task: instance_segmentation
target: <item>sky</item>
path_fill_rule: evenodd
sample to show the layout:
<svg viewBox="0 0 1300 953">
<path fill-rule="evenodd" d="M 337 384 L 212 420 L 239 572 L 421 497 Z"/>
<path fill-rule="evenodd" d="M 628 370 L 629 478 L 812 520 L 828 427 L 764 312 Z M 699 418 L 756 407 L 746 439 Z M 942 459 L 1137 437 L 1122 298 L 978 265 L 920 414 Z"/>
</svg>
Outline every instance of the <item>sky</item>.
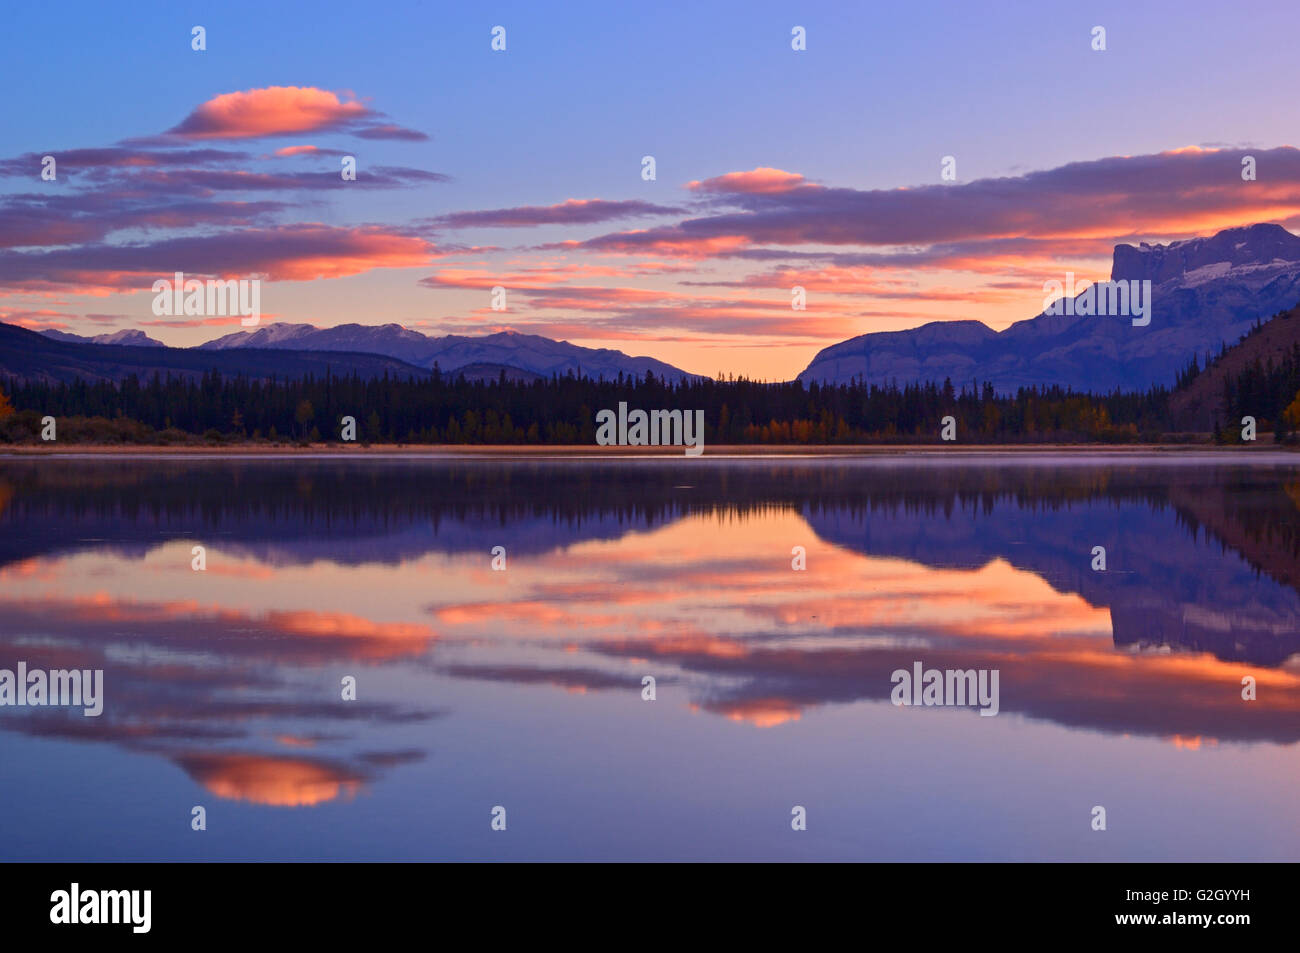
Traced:
<svg viewBox="0 0 1300 953">
<path fill-rule="evenodd" d="M 189 346 L 242 329 L 237 316 L 155 315 L 153 282 L 173 276 L 260 279 L 262 322 L 400 324 L 430 334 L 483 334 L 508 329 L 659 358 L 693 372 L 789 380 L 822 348 L 863 333 L 975 318 L 999 330 L 1042 310 L 1044 281 L 1106 278 L 1114 244 L 1179 240 L 1265 220 L 1300 231 L 1300 137 L 1293 63 L 1300 8 L 1291 0 L 1232 4 L 1192 3 L 918 3 L 488 4 L 449 9 L 429 4 L 134 3 L 127 9 L 90 3 L 12 8 L 1 43 L 8 98 L 0 143 L 0 321 L 88 335 L 137 328 L 170 345 Z M 1256 179 L 1242 180 L 1244 157 L 1255 158 Z M 205 50 L 192 49 L 194 26 L 204 27 Z M 355 157 L 355 180 L 340 175 L 346 156 Z M 55 158 L 53 181 L 42 178 L 45 155 Z M 504 309 L 493 309 L 494 287 L 505 288 Z M 803 27 L 806 49 L 793 49 L 795 27 Z M 795 286 L 804 288 L 806 308 L 793 308 Z M 654 157 L 654 180 L 644 177 L 643 157 Z M 491 48 L 499 25 L 506 49 Z"/>
</svg>

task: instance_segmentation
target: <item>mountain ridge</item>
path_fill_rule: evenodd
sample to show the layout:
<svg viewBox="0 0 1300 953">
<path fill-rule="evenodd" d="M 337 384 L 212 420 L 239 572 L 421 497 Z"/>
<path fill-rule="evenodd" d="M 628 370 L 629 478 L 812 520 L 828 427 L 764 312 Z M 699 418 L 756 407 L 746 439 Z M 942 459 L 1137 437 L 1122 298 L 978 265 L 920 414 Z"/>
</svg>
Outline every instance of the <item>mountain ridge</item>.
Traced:
<svg viewBox="0 0 1300 953">
<path fill-rule="evenodd" d="M 127 329 L 90 336 L 76 334 L 53 329 L 45 329 L 37 332 L 49 338 L 66 343 L 84 343 L 152 347 L 166 347 L 164 343 L 137 329 Z"/>
<path fill-rule="evenodd" d="M 1197 355 L 1235 343 L 1256 321 L 1300 303 L 1300 238 L 1278 224 L 1260 223 L 1165 245 L 1115 245 L 1111 273 L 1113 281 L 1152 281 L 1150 326 L 1134 327 L 1129 317 L 1042 313 L 997 332 L 978 321 L 933 322 L 910 330 L 866 333 L 823 349 L 797 377 L 802 383 L 846 383 L 860 378 L 869 383 L 951 381 L 960 386 L 977 380 L 991 383 L 1000 393 L 1014 392 L 1018 387 L 1059 385 L 1096 393 L 1173 385 L 1178 373 Z"/>
<path fill-rule="evenodd" d="M 221 351 L 257 348 L 326 351 L 347 350 L 386 355 L 431 370 L 435 364 L 444 374 L 471 365 L 503 366 L 543 377 L 573 373 L 580 376 L 614 378 L 620 373 L 643 378 L 647 371 L 671 381 L 703 377 L 647 356 L 633 356 L 614 349 L 594 349 L 510 330 L 477 337 L 461 335 L 430 336 L 394 323 L 381 325 L 343 324 L 324 329 L 305 323 L 275 324 L 252 331 L 233 332 L 198 346 L 196 350 Z"/>
<path fill-rule="evenodd" d="M 9 378 L 71 383 L 76 380 L 120 382 L 131 375 L 144 381 L 156 374 L 197 378 L 214 369 L 224 376 L 242 376 L 258 379 L 352 374 L 370 378 L 386 375 L 401 377 L 429 377 L 430 371 L 382 355 L 342 352 L 293 352 L 265 349 L 245 349 L 234 355 L 180 348 L 68 342 L 0 321 L 0 379 Z"/>
<path fill-rule="evenodd" d="M 1224 384 L 1234 380 L 1254 364 L 1280 363 L 1300 347 L 1300 305 L 1275 315 L 1255 328 L 1241 340 L 1214 357 L 1198 374 L 1170 395 L 1170 412 L 1176 429 L 1203 432 L 1222 424 L 1228 424 L 1224 402 Z"/>
</svg>

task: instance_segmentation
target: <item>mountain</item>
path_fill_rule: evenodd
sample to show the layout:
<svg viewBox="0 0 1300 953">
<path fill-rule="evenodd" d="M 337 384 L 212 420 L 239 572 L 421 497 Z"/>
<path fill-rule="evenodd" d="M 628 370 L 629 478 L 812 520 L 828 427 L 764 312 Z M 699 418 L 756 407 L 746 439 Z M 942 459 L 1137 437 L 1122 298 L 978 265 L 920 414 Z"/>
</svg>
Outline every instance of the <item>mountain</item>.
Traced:
<svg viewBox="0 0 1300 953">
<path fill-rule="evenodd" d="M 145 380 L 155 374 L 194 377 L 215 369 L 225 376 L 243 375 L 255 379 L 301 377 L 307 374 L 322 376 L 329 372 L 338 375 L 357 373 L 363 377 L 377 377 L 385 373 L 401 377 L 428 377 L 427 370 L 384 356 L 372 354 L 306 352 L 262 349 L 248 349 L 227 353 L 155 346 L 147 347 L 62 341 L 13 325 L 0 323 L 0 380 L 10 377 L 47 381 L 100 380 L 119 381 L 133 374 Z"/>
<path fill-rule="evenodd" d="M 276 324 L 255 330 L 232 333 L 198 346 L 200 350 L 219 351 L 246 348 L 290 349 L 312 351 L 351 351 L 386 355 L 430 370 L 436 362 L 442 372 L 454 371 L 470 365 L 499 365 L 546 377 L 572 373 L 593 378 L 625 376 L 644 377 L 647 371 L 673 382 L 698 376 L 649 357 L 634 357 L 617 350 L 587 348 L 540 336 L 505 331 L 478 337 L 451 335 L 436 337 L 413 331 L 398 324 L 373 325 L 347 324 L 322 329 L 308 324 Z"/>
<path fill-rule="evenodd" d="M 1288 311 L 1278 314 L 1226 351 L 1187 383 L 1171 394 L 1169 405 L 1174 427 L 1178 430 L 1203 432 L 1212 429 L 1216 423 L 1227 423 L 1224 405 L 1225 382 L 1237 383 L 1242 374 L 1254 366 L 1280 365 L 1285 359 L 1294 355 L 1300 346 L 1300 305 Z"/>
<path fill-rule="evenodd" d="M 231 333 L 198 346 L 202 350 L 222 350 L 239 347 L 258 348 L 293 348 L 293 340 L 317 330 L 309 324 L 275 323 L 260 328 L 254 332 L 243 331 Z"/>
<path fill-rule="evenodd" d="M 937 322 L 906 331 L 864 334 L 822 350 L 799 376 L 801 382 L 846 383 L 860 378 L 869 383 L 952 380 L 958 388 L 975 380 L 991 382 L 1000 393 L 1024 386 L 1061 384 L 1081 391 L 1143 390 L 1155 384 L 1170 386 L 1192 358 L 1237 342 L 1256 321 L 1300 303 L 1300 238 L 1275 223 L 1224 230 L 1213 236 L 1161 245 L 1117 245 L 1114 250 L 1111 280 L 1152 281 L 1150 325 L 1134 327 L 1131 318 L 1040 314 L 997 333 L 978 321 Z"/>
<path fill-rule="evenodd" d="M 89 343 L 133 346 L 164 347 L 163 342 L 148 336 L 143 332 L 135 329 L 126 329 L 111 333 L 107 333 L 93 336 L 84 336 L 51 329 L 47 329 L 38 332 L 52 339 L 69 343 Z"/>
</svg>

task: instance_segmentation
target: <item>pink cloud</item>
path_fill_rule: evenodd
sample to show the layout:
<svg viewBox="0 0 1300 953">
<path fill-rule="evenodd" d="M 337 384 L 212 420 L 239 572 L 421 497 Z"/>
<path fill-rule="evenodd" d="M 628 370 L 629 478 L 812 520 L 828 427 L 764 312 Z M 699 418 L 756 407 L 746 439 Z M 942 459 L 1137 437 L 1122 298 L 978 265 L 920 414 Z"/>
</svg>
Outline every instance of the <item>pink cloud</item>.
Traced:
<svg viewBox="0 0 1300 953">
<path fill-rule="evenodd" d="M 806 185 L 804 175 L 769 167 L 758 167 L 750 171 L 734 172 L 703 180 L 693 180 L 686 187 L 694 191 L 721 193 L 772 194 L 788 192 L 800 187 L 813 188 L 821 188 L 814 185 Z"/>
<path fill-rule="evenodd" d="M 147 290 L 154 279 L 180 271 L 196 276 L 242 277 L 259 274 L 273 281 L 299 281 L 342 277 L 376 269 L 427 266 L 439 255 L 433 244 L 424 239 L 380 226 L 339 227 L 313 223 L 250 229 L 208 235 L 176 237 L 145 244 L 124 245 L 100 244 L 22 253 L 0 253 L 0 288 L 36 292 L 57 288 L 83 294 L 104 294 Z"/>
<path fill-rule="evenodd" d="M 68 331 L 72 329 L 65 319 L 73 317 L 65 313 L 46 309 L 36 310 L 0 311 L 0 322 L 11 324 L 37 331 L 48 329 Z"/>
<path fill-rule="evenodd" d="M 233 316 L 183 319 L 160 319 L 139 321 L 138 324 L 142 326 L 182 329 L 215 326 L 240 325 L 243 319 L 238 315 Z M 262 315 L 263 324 L 267 323 L 268 315 Z"/>
<path fill-rule="evenodd" d="M 170 132 L 176 135 L 194 139 L 238 139 L 335 129 L 341 126 L 371 116 L 370 110 L 357 101 L 340 99 L 336 93 L 314 87 L 275 86 L 221 94 L 203 103 Z"/>
<path fill-rule="evenodd" d="M 578 278 L 616 278 L 623 279 L 663 273 L 660 269 L 634 265 L 619 267 L 609 265 L 571 264 L 557 264 L 539 261 L 536 265 L 520 267 L 510 271 L 471 266 L 443 267 L 436 273 L 420 280 L 420 284 L 429 288 L 447 287 L 477 289 L 489 289 L 498 285 L 516 289 L 550 289 Z"/>
</svg>

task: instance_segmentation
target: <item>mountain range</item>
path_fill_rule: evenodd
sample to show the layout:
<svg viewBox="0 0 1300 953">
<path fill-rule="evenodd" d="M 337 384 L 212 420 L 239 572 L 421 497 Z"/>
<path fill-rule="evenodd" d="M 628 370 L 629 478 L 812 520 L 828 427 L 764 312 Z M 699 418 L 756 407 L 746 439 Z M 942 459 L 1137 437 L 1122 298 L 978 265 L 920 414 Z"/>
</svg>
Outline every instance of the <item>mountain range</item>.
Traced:
<svg viewBox="0 0 1300 953">
<path fill-rule="evenodd" d="M 884 384 L 951 380 L 958 387 L 975 381 L 992 383 L 999 392 L 1011 392 L 1022 386 L 1061 385 L 1084 391 L 1144 390 L 1153 385 L 1173 386 L 1176 376 L 1192 359 L 1238 341 L 1258 318 L 1265 318 L 1300 303 L 1300 238 L 1275 223 L 1224 230 L 1213 236 L 1159 245 L 1117 245 L 1113 253 L 1111 281 L 1151 281 L 1150 325 L 1134 327 L 1130 317 L 1041 313 L 998 332 L 975 320 L 935 322 L 905 331 L 865 334 L 823 349 L 799 376 L 802 382 Z"/>
<path fill-rule="evenodd" d="M 382 355 L 358 353 L 327 353 L 251 350 L 237 353 L 207 352 L 196 349 L 65 341 L 13 325 L 0 323 L 0 380 L 10 377 L 50 382 L 97 381 L 121 381 L 130 376 L 146 379 L 155 374 L 194 378 L 214 369 L 227 377 L 242 375 L 253 379 L 298 378 L 310 374 L 318 377 L 356 373 L 367 378 L 388 374 L 400 378 L 429 376 L 429 371 Z"/>
<path fill-rule="evenodd" d="M 674 382 L 699 377 L 649 357 L 631 357 L 617 350 L 587 348 L 535 335 L 506 331 L 479 337 L 455 336 L 431 337 L 393 323 L 379 326 L 348 324 L 322 329 L 309 324 L 276 323 L 253 331 L 234 332 L 193 348 L 171 348 L 135 329 L 88 337 L 50 329 L 38 333 L 0 323 L 0 375 L 70 381 L 76 377 L 118 380 L 133 373 L 145 378 L 154 372 L 192 374 L 211 369 L 254 377 L 331 372 L 344 375 L 354 369 L 364 377 L 385 373 L 425 375 L 434 368 L 473 380 L 497 380 L 503 373 L 508 380 L 528 382 L 566 374 L 611 379 L 620 375 L 642 378 L 648 371 Z M 56 342 L 73 350 L 48 346 Z"/>
<path fill-rule="evenodd" d="M 394 323 L 376 326 L 351 323 L 322 329 L 309 324 L 278 323 L 258 330 L 232 333 L 199 346 L 201 350 L 216 351 L 259 348 L 302 351 L 351 351 L 386 355 L 430 370 L 436 364 L 443 373 L 470 366 L 483 365 L 512 368 L 542 377 L 563 376 L 571 371 L 577 376 L 615 378 L 620 374 L 642 378 L 649 371 L 657 377 L 675 381 L 699 377 L 651 357 L 634 357 L 613 349 L 592 349 L 535 335 L 504 331 L 478 337 L 451 335 L 436 337 L 413 331 Z"/>
</svg>

